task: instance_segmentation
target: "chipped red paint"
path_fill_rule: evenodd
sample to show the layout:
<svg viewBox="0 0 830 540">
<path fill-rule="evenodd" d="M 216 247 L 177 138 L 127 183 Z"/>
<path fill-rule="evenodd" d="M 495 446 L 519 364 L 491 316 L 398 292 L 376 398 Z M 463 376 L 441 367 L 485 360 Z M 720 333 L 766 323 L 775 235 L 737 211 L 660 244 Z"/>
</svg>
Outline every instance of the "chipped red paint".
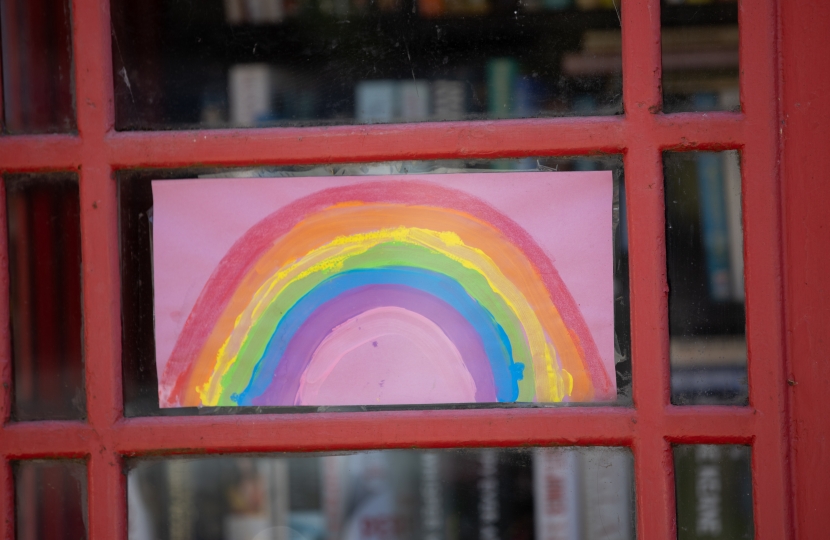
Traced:
<svg viewBox="0 0 830 540">
<path fill-rule="evenodd" d="M 93 540 L 127 538 L 124 458 L 149 454 L 292 451 L 381 448 L 562 444 L 630 446 L 635 456 L 638 538 L 649 540 L 676 538 L 671 443 L 752 443 L 756 539 L 794 538 L 796 523 L 800 537 L 817 538 L 827 530 L 828 488 L 811 480 L 827 476 L 828 460 L 814 440 L 827 440 L 826 401 L 818 381 L 827 379 L 827 362 L 817 369 L 815 359 L 825 357 L 827 328 L 827 250 L 816 250 L 830 199 L 827 182 L 806 183 L 810 172 L 820 170 L 824 140 L 813 123 L 818 113 L 828 116 L 826 91 L 818 108 L 798 112 L 795 108 L 812 84 L 827 90 L 830 70 L 799 63 L 799 58 L 830 58 L 823 35 L 830 12 L 823 2 L 740 1 L 742 113 L 660 114 L 660 0 L 625 0 L 622 9 L 625 116 L 307 128 L 115 133 L 108 0 L 74 0 L 72 8 L 78 135 L 0 137 L 0 169 L 5 171 L 80 170 L 80 185 L 85 327 L 84 340 L 88 421 L 8 423 L 11 372 L 7 308 L 0 309 L 0 412 L 0 538 L 14 538 L 13 494 L 9 459 L 40 457 L 86 457 L 88 465 L 89 537 Z M 481 158 L 588 154 L 599 152 L 624 154 L 630 240 L 634 407 L 414 411 L 206 417 L 122 418 L 117 194 L 112 172 L 121 168 L 217 165 L 296 164 L 471 157 Z M 668 329 L 662 155 L 663 150 L 742 150 L 750 396 L 750 407 L 673 407 L 669 400 Z M 5 231 L 0 229 L 0 305 L 9 306 Z M 785 132 L 783 169 L 779 169 L 781 114 L 790 122 Z M 783 114 L 779 109 L 781 65 L 785 73 Z M 790 470 L 790 413 L 794 422 L 793 466 Z M 802 284 L 801 269 L 825 288 Z M 803 239 L 815 241 L 809 251 L 799 251 Z M 0 223 L 5 223 L 5 204 L 0 204 Z M 787 386 L 788 372 L 798 386 Z M 794 336 L 785 341 L 785 328 Z"/>
</svg>

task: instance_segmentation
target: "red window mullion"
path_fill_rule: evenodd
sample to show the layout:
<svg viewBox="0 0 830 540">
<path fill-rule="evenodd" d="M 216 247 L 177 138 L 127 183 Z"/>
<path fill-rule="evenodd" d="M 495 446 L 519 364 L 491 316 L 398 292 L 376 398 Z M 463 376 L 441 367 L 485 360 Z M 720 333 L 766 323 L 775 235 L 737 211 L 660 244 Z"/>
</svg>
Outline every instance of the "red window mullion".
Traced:
<svg viewBox="0 0 830 540">
<path fill-rule="evenodd" d="M 778 163 L 780 154 L 778 95 L 778 42 L 777 3 L 773 1 L 760 2 L 744 0 L 739 5 L 740 35 L 741 97 L 746 120 L 745 143 L 742 156 L 746 298 L 748 362 L 750 405 L 757 411 L 758 420 L 752 458 L 754 512 L 757 538 L 786 538 L 792 536 L 790 483 L 788 471 L 786 390 L 783 327 L 781 225 L 781 207 Z"/>
<path fill-rule="evenodd" d="M 5 218 L 6 196 L 4 181 L 0 179 L 0 245 L 0 307 L 0 325 L 0 438 L 3 437 L 2 426 L 6 425 L 10 417 L 11 407 L 12 377 L 11 338 L 9 299 L 8 245 L 7 222 Z M 12 540 L 14 536 L 14 484 L 6 448 L 0 447 L 0 539 Z"/>
<path fill-rule="evenodd" d="M 73 38 L 78 131 L 82 142 L 79 184 L 83 271 L 84 355 L 87 413 L 88 422 L 98 436 L 88 458 L 88 536 L 91 540 L 126 538 L 126 479 L 122 471 L 122 459 L 112 444 L 112 428 L 122 415 L 120 320 L 120 291 L 116 185 L 112 177 L 105 137 L 113 129 L 114 121 L 109 0 L 72 0 Z"/>
<path fill-rule="evenodd" d="M 638 538 L 646 540 L 672 538 L 676 537 L 672 454 L 670 445 L 664 438 L 664 413 L 669 402 L 668 327 L 665 244 L 665 216 L 660 147 L 654 136 L 654 113 L 661 109 L 661 99 L 660 0 L 628 0 L 622 4 L 623 52 L 623 100 L 628 127 L 624 162 L 630 253 L 629 262 L 631 301 L 632 355 L 632 387 L 638 422 L 633 446 Z"/>
</svg>

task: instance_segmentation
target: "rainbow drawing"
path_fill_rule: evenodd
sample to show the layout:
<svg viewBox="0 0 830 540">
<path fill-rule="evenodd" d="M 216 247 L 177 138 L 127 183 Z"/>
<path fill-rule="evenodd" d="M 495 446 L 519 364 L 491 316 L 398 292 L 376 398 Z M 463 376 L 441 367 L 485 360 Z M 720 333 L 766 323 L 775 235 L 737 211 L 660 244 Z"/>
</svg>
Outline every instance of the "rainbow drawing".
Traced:
<svg viewBox="0 0 830 540">
<path fill-rule="evenodd" d="M 408 404 L 464 402 L 549 402 L 607 400 L 616 390 L 580 311 L 550 260 L 526 230 L 488 204 L 467 193 L 421 181 L 365 181 L 323 189 L 287 204 L 250 227 L 227 251 L 202 289 L 160 374 L 161 406 L 260 406 Z"/>
</svg>

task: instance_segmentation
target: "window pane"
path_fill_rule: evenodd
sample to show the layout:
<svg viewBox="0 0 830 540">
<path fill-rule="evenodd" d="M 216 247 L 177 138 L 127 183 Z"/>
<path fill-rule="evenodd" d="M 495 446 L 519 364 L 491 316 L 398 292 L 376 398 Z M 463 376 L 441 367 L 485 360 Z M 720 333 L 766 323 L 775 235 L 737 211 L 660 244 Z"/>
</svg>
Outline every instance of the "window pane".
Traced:
<svg viewBox="0 0 830 540">
<path fill-rule="evenodd" d="M 139 129 L 289 125 L 315 125 L 551 116 L 622 114 L 620 23 L 614 0 L 334 0 L 155 0 L 151 2 L 112 0 L 114 81 L 116 94 L 116 127 L 120 130 Z"/>
<path fill-rule="evenodd" d="M 751 468 L 750 464 L 751 448 L 747 446 L 729 445 L 683 445 L 674 447 L 675 477 L 676 484 L 678 540 L 751 540 L 754 536 Z"/>
<path fill-rule="evenodd" d="M 661 12 L 662 26 L 662 83 L 665 112 L 704 111 L 718 110 L 731 111 L 740 111 L 739 82 L 738 4 L 736 0 L 705 1 L 685 0 L 664 0 Z"/>
<path fill-rule="evenodd" d="M 23 133 L 66 132 L 75 130 L 75 112 L 74 108 L 70 9 L 68 0 L 0 0 L 0 33 L 2 40 L 3 96 L 5 120 L 3 126 L 5 132 L 15 134 Z"/>
<path fill-rule="evenodd" d="M 20 540 L 82 540 L 87 537 L 86 522 L 86 467 L 83 462 L 62 460 L 46 460 L 42 461 L 18 461 L 14 465 L 16 524 L 16 537 Z"/>
<path fill-rule="evenodd" d="M 676 404 L 710 403 L 731 404 L 746 404 L 748 399 L 743 266 L 743 239 L 741 215 L 741 176 L 738 152 L 719 152 L 666 153 L 664 157 L 666 209 L 666 229 L 672 376 L 672 401 Z"/>
<path fill-rule="evenodd" d="M 498 538 L 552 540 L 634 539 L 633 461 L 627 448 L 538 448 L 422 451 L 408 450 L 377 451 L 344 455 L 288 455 L 269 457 L 228 457 L 135 462 L 128 475 L 129 540 L 198 538 L 204 540 L 276 540 L 441 539 Z"/>
<path fill-rule="evenodd" d="M 77 177 L 68 173 L 34 175 L 6 175 L 5 180 L 9 246 L 10 296 L 14 382 L 14 400 L 13 415 L 16 420 L 79 419 L 85 416 L 82 350 L 81 271 L 79 199 Z"/>
<path fill-rule="evenodd" d="M 304 167 L 265 168 L 246 170 L 211 170 L 125 171 L 119 174 L 122 246 L 122 282 L 131 286 L 123 288 L 123 366 L 126 415 L 240 414 L 261 412 L 261 407 L 233 408 L 209 407 L 185 409 L 159 409 L 155 356 L 151 244 L 151 234 L 148 214 L 153 204 L 150 180 L 162 178 L 193 178 L 208 175 L 216 177 L 249 176 L 302 176 L 396 174 L 440 172 L 472 172 L 484 170 L 612 170 L 614 174 L 613 238 L 614 252 L 614 337 L 617 404 L 630 404 L 631 375 L 628 276 L 628 258 L 622 166 L 619 156 L 597 159 L 561 159 L 537 158 L 522 160 L 412 162 Z M 271 412 L 296 410 L 313 411 L 314 407 L 301 409 L 283 407 L 267 409 Z"/>
</svg>

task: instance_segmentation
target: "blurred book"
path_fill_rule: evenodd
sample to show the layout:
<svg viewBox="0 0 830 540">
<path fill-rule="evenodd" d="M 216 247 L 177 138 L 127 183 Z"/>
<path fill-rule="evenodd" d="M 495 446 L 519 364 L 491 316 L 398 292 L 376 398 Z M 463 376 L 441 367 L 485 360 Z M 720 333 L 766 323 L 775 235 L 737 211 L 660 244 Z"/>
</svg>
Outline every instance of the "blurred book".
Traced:
<svg viewBox="0 0 830 540">
<path fill-rule="evenodd" d="M 724 179 L 724 195 L 726 203 L 726 213 L 729 242 L 731 300 L 741 303 L 745 301 L 744 270 L 743 248 L 741 171 L 738 151 L 733 150 L 721 153 Z M 730 110 L 732 106 L 731 102 L 723 103 L 723 93 L 721 99 L 722 109 Z M 733 100 L 730 95 L 727 100 Z"/>
<path fill-rule="evenodd" d="M 358 83 L 355 89 L 356 96 L 355 101 L 356 105 L 355 116 L 356 121 L 362 123 L 382 123 L 391 122 L 395 119 L 398 106 L 398 86 L 396 81 L 390 80 L 375 80 L 373 81 L 362 81 Z"/>
<path fill-rule="evenodd" d="M 535 540 L 568 540 L 581 538 L 580 499 L 579 481 L 581 476 L 579 468 L 579 455 L 577 450 L 570 448 L 536 448 L 533 455 L 533 469 Z"/>
<path fill-rule="evenodd" d="M 491 118 L 507 118 L 512 117 L 515 80 L 518 76 L 518 62 L 512 58 L 493 58 L 488 61 L 486 70 L 488 111 Z"/>
<path fill-rule="evenodd" d="M 399 99 L 400 107 L 399 116 L 402 121 L 411 121 L 426 120 L 430 115 L 430 82 L 422 80 L 417 80 L 413 81 L 403 81 L 398 84 Z"/>
<path fill-rule="evenodd" d="M 245 22 L 245 4 L 246 0 L 224 0 L 224 9 L 226 22 L 232 25 L 238 25 Z"/>
<path fill-rule="evenodd" d="M 224 5 L 225 19 L 227 23 L 232 25 L 249 24 L 273 24 L 281 22 L 285 15 L 284 11 L 283 0 L 224 0 Z"/>
<path fill-rule="evenodd" d="M 434 108 L 433 115 L 436 120 L 457 120 L 463 118 L 466 112 L 466 91 L 464 82 L 460 81 L 446 80 L 437 80 L 432 83 L 433 100 L 432 98 Z"/>
<path fill-rule="evenodd" d="M 716 540 L 753 539 L 752 498 L 752 489 L 750 459 L 750 447 L 733 445 L 682 445 L 674 448 L 677 508 L 677 530 L 678 540 Z"/>
<path fill-rule="evenodd" d="M 228 78 L 229 118 L 231 125 L 239 127 L 249 127 L 258 125 L 269 120 L 273 115 L 272 87 L 274 83 L 275 73 L 270 65 L 258 63 L 260 64 L 240 64 L 232 66 L 229 70 Z"/>
<path fill-rule="evenodd" d="M 633 497 L 632 460 L 630 454 L 617 448 L 602 447 L 582 454 L 582 490 L 584 494 L 582 498 L 582 515 L 584 526 L 584 539 L 589 540 L 633 540 Z"/>
</svg>

